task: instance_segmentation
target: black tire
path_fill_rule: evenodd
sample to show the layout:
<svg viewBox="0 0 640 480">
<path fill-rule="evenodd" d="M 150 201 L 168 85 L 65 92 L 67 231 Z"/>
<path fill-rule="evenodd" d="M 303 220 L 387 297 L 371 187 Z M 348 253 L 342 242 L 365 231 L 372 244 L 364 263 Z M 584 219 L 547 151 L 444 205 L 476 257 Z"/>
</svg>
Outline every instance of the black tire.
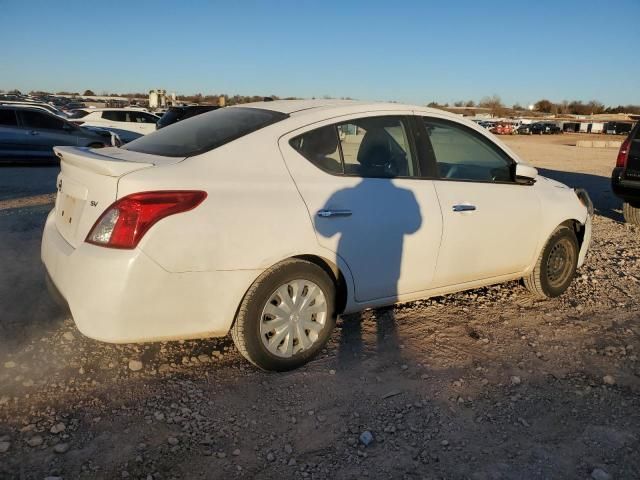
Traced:
<svg viewBox="0 0 640 480">
<path fill-rule="evenodd" d="M 321 268 L 312 262 L 296 259 L 290 259 L 282 262 L 263 272 L 248 290 L 240 306 L 234 323 L 231 329 L 231 336 L 240 353 L 250 362 L 261 369 L 271 371 L 284 371 L 291 370 L 303 365 L 315 357 L 326 344 L 335 326 L 336 319 L 335 308 L 335 300 L 336 290 L 334 280 Z M 262 340 L 260 330 L 263 312 L 269 301 L 279 287 L 297 280 L 304 280 L 312 282 L 322 290 L 326 304 L 326 316 L 323 327 L 317 334 L 317 338 L 308 349 L 304 349 L 287 358 L 275 355 L 267 349 Z"/>
<path fill-rule="evenodd" d="M 556 297 L 564 293 L 570 285 L 575 275 L 579 253 L 579 245 L 574 231 L 566 226 L 562 226 L 557 228 L 548 240 L 540 255 L 532 272 L 523 279 L 525 287 L 538 298 L 549 298 Z"/>
<path fill-rule="evenodd" d="M 633 225 L 640 225 L 640 205 L 636 206 L 632 205 L 628 202 L 624 202 L 623 207 L 623 214 L 626 222 Z"/>
</svg>

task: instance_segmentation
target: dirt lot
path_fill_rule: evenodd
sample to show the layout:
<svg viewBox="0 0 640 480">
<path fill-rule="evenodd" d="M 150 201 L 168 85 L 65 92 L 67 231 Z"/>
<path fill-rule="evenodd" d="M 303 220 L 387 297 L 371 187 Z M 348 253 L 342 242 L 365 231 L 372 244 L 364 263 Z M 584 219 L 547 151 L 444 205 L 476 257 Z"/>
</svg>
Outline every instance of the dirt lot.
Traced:
<svg viewBox="0 0 640 480">
<path fill-rule="evenodd" d="M 285 374 L 265 374 L 247 365 L 227 339 L 118 346 L 103 344 L 84 338 L 46 296 L 39 259 L 39 235 L 51 198 L 42 195 L 53 189 L 55 169 L 34 170 L 32 185 L 15 185 L 25 172 L 0 171 L 0 272 L 0 478 L 42 479 L 48 476 L 67 479 L 290 478 L 329 479 L 373 478 L 526 479 L 640 479 L 640 229 L 621 224 L 620 203 L 610 192 L 608 179 L 617 150 L 581 149 L 571 145 L 575 135 L 551 137 L 507 137 L 506 142 L 550 177 L 588 189 L 597 206 L 591 254 L 568 293 L 558 299 L 537 303 L 516 282 L 343 317 L 322 357 L 299 370 Z M 368 431 L 374 440 L 364 447 Z"/>
</svg>

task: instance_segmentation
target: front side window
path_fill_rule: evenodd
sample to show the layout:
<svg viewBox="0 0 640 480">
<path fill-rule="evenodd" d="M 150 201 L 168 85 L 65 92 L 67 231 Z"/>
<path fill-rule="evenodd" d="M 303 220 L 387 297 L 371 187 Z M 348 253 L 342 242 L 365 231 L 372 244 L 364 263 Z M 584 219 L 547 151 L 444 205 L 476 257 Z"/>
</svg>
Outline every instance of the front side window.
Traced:
<svg viewBox="0 0 640 480">
<path fill-rule="evenodd" d="M 13 127 L 17 126 L 17 121 L 16 116 L 14 110 L 2 109 L 0 112 L 0 126 L 8 126 Z"/>
<path fill-rule="evenodd" d="M 20 114 L 23 126 L 34 129 L 41 129 L 62 130 L 65 124 L 63 120 L 56 118 L 55 116 L 44 113 L 33 111 L 29 111 L 25 110 L 20 112 Z"/>
<path fill-rule="evenodd" d="M 287 114 L 269 110 L 245 107 L 226 107 L 199 115 L 176 123 L 139 138 L 125 145 L 123 149 L 139 152 L 164 156 L 183 157 L 195 155 L 211 150 L 277 122 L 287 118 Z"/>
<path fill-rule="evenodd" d="M 402 117 L 384 116 L 382 117 L 369 117 L 323 127 L 310 131 L 291 140 L 292 147 L 318 167 L 330 173 L 376 178 L 411 177 L 416 175 L 414 164 L 409 142 L 408 130 Z"/>
<path fill-rule="evenodd" d="M 445 179 L 496 182 L 512 182 L 512 162 L 507 155 L 480 134 L 454 122 L 432 118 L 424 118 L 424 123 L 437 165 L 438 177 Z"/>
</svg>

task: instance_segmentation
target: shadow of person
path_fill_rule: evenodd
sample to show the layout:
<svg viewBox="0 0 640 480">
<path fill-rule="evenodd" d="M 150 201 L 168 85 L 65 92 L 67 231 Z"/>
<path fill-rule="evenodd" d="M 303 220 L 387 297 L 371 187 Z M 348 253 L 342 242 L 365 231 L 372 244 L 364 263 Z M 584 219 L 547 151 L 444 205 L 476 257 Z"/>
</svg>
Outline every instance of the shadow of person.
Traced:
<svg viewBox="0 0 640 480">
<path fill-rule="evenodd" d="M 391 304 L 403 293 L 409 293 L 411 278 L 402 278 L 403 257 L 405 237 L 417 231 L 422 223 L 420 208 L 412 191 L 396 186 L 392 178 L 363 178 L 355 186 L 337 191 L 326 201 L 323 212 L 340 212 L 337 216 L 315 216 L 316 231 L 328 239 L 340 234 L 336 253 L 347 265 L 353 277 L 356 302 L 368 302 L 382 299 Z M 359 357 L 364 348 L 361 323 L 365 317 L 355 315 L 343 321 L 343 332 L 338 355 L 341 362 Z M 384 322 L 376 321 L 380 331 L 377 336 L 378 342 L 398 341 L 397 334 L 388 335 L 396 329 L 388 325 L 394 321 L 394 314 L 390 313 Z M 399 344 L 395 346 L 378 346 L 379 351 L 399 350 Z M 347 326 L 346 321 L 359 323 Z M 406 267 L 411 259 L 405 258 Z M 415 265 L 408 269 L 415 272 Z"/>
</svg>

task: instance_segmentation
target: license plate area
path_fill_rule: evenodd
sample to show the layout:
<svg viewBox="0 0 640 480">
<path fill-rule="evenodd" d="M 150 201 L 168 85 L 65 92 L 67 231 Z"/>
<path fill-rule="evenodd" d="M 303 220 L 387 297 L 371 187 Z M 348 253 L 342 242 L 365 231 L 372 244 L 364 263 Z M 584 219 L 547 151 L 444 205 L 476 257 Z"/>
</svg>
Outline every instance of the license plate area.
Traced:
<svg viewBox="0 0 640 480">
<path fill-rule="evenodd" d="M 58 192 L 56 204 L 56 225 L 60 234 L 71 244 L 75 234 L 82 215 L 87 196 L 87 189 L 81 185 L 66 178 L 59 178 L 58 183 Z"/>
</svg>

